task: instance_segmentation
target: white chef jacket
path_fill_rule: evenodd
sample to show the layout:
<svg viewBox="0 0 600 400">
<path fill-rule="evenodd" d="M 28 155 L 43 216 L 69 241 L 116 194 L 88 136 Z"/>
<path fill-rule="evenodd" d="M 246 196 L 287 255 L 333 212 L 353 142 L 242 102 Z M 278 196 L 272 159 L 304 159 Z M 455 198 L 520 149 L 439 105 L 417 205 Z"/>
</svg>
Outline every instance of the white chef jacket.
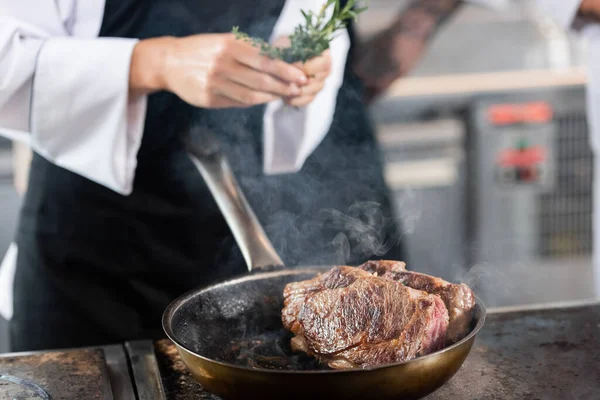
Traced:
<svg viewBox="0 0 600 400">
<path fill-rule="evenodd" d="M 590 132 L 591 147 L 595 155 L 594 180 L 594 215 L 593 219 L 594 241 L 593 246 L 594 260 L 593 264 L 596 296 L 600 298 L 600 23 L 586 22 L 576 16 L 582 0 L 536 0 L 541 9 L 547 12 L 562 28 L 578 32 L 587 39 L 588 51 L 588 61 L 587 110 Z"/>
<path fill-rule="evenodd" d="M 147 96 L 131 98 L 128 93 L 130 58 L 137 39 L 98 38 L 104 12 L 105 0 L 0 0 L 0 135 L 26 143 L 35 151 L 53 163 L 124 195 L 132 193 L 137 154 L 141 143 L 147 103 Z M 268 103 L 264 116 L 264 170 L 266 174 L 298 171 L 329 130 L 333 116 L 338 91 L 342 83 L 350 42 L 347 30 L 342 30 L 331 43 L 332 69 L 323 89 L 310 105 L 299 110 L 285 106 L 281 100 Z M 302 22 L 301 9 L 319 11 L 324 0 L 287 0 L 270 39 L 292 34 L 294 27 Z M 17 252 L 16 244 L 12 244 L 0 268 L 0 314 L 9 320 L 12 316 L 12 288 Z"/>
<path fill-rule="evenodd" d="M 0 135 L 29 144 L 38 153 L 58 165 L 123 194 L 130 194 L 135 173 L 136 157 L 141 141 L 146 105 L 146 97 L 129 98 L 127 89 L 130 57 L 136 41 L 131 39 L 97 38 L 105 5 L 103 0 L 0 0 Z M 268 174 L 298 171 L 326 134 L 331 124 L 338 90 L 342 83 L 346 57 L 350 44 L 348 34 L 344 29 L 331 44 L 332 71 L 323 89 L 311 104 L 300 110 L 283 106 L 281 100 L 269 103 L 265 111 L 263 136 L 264 172 Z M 295 26 L 303 21 L 300 9 L 318 11 L 325 0 L 287 0 L 270 39 L 291 34 Z M 12 243 L 0 268 L 0 315 L 10 320 L 13 311 L 12 296 L 14 274 L 18 252 L 17 246 Z M 507 6 L 510 0 L 466 0 L 465 2 L 501 9 Z"/>
<path fill-rule="evenodd" d="M 595 23 L 587 22 L 577 17 L 577 12 L 582 0 L 536 0 L 541 9 L 547 12 L 550 17 L 559 25 L 564 29 L 579 33 L 587 39 L 588 49 L 588 84 L 587 89 L 588 111 L 588 115 L 591 131 L 591 145 L 595 153 L 600 149 L 600 23 Z"/>
</svg>

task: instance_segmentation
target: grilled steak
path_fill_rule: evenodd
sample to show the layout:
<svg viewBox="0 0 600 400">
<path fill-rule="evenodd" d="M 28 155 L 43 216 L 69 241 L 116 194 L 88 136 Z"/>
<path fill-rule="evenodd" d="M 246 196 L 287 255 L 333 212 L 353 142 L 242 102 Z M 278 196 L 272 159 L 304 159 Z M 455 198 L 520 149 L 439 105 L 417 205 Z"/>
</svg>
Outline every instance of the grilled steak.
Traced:
<svg viewBox="0 0 600 400">
<path fill-rule="evenodd" d="M 285 327 L 295 334 L 291 344 L 294 350 L 303 351 L 334 368 L 366 368 L 378 365 L 405 361 L 440 349 L 444 346 L 449 316 L 441 297 L 410 288 L 394 280 L 378 277 L 371 273 L 357 268 L 343 266 L 335 268 L 310 280 L 288 284 L 284 290 L 284 305 L 282 320 Z"/>
<path fill-rule="evenodd" d="M 449 323 L 446 344 L 451 344 L 456 342 L 463 338 L 468 332 L 470 323 L 472 319 L 475 305 L 475 296 L 471 289 L 465 284 L 453 284 L 445 281 L 440 278 L 424 274 L 405 270 L 404 262 L 390 261 L 367 261 L 358 268 L 367 271 L 385 279 L 390 279 L 401 283 L 411 288 L 424 291 L 431 294 L 438 295 L 444 302 L 448 311 L 449 317 Z"/>
</svg>

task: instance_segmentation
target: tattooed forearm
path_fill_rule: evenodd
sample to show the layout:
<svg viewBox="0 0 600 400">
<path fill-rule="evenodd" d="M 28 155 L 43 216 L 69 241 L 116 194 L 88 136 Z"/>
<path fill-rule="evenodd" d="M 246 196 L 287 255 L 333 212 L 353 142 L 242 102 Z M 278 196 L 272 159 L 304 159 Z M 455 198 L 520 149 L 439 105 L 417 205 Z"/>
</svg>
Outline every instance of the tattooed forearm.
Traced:
<svg viewBox="0 0 600 400">
<path fill-rule="evenodd" d="M 428 40 L 442 24 L 454 11 L 459 6 L 460 0 L 415 0 L 397 19 L 390 29 L 397 35 L 405 35 L 417 39 Z"/>
<path fill-rule="evenodd" d="M 385 91 L 395 80 L 408 73 L 416 65 L 423 53 L 429 41 L 441 25 L 458 7 L 461 1 L 457 0 L 413 0 L 409 7 L 401 13 L 391 26 L 368 41 L 360 45 L 357 52 L 355 70 L 365 85 L 365 100 L 371 101 Z"/>
</svg>

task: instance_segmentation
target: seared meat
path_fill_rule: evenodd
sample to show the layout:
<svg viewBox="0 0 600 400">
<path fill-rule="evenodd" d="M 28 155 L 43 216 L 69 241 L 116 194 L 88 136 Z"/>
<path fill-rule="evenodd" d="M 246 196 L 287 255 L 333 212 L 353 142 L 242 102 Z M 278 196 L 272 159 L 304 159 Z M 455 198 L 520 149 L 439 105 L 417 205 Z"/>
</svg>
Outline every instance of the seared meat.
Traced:
<svg viewBox="0 0 600 400">
<path fill-rule="evenodd" d="M 355 282 L 359 278 L 371 275 L 359 269 L 350 267 L 335 267 L 326 273 L 318 276 L 310 280 L 288 284 L 284 289 L 284 308 L 282 312 L 282 321 L 285 328 L 295 333 L 301 329 L 300 323 L 298 317 L 303 306 L 306 300 L 310 295 L 325 289 L 329 289 L 344 288 Z"/>
<path fill-rule="evenodd" d="M 424 274 L 405 270 L 404 262 L 390 261 L 369 261 L 358 267 L 368 272 L 373 273 L 380 277 L 393 280 L 401 283 L 411 288 L 424 291 L 428 293 L 440 296 L 444 302 L 448 311 L 449 317 L 449 323 L 446 344 L 451 344 L 456 342 L 463 338 L 468 332 L 470 323 L 472 319 L 475 305 L 475 297 L 473 292 L 466 284 L 453 284 L 445 281 L 440 278 Z"/>
<path fill-rule="evenodd" d="M 337 267 L 310 280 L 288 284 L 283 291 L 285 301 L 282 316 L 283 325 L 296 335 L 292 340 L 292 348 L 297 351 L 303 351 L 334 368 L 365 368 L 378 365 L 405 361 L 440 349 L 444 346 L 449 316 L 443 301 L 437 296 L 409 288 L 393 280 L 383 279 L 361 269 L 350 267 Z"/>
</svg>

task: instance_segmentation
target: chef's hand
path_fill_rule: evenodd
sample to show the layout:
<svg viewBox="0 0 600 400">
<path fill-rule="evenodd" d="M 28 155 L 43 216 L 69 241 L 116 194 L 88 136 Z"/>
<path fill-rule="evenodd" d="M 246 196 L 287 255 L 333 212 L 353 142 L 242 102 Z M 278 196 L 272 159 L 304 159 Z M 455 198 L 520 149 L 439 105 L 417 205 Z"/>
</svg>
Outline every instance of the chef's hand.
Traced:
<svg viewBox="0 0 600 400">
<path fill-rule="evenodd" d="M 147 93 L 159 90 L 166 90 L 174 93 L 191 105 L 207 108 L 247 107 L 269 102 L 281 98 L 288 98 L 303 95 L 299 87 L 308 84 L 306 73 L 299 67 L 260 55 L 260 50 L 249 43 L 238 40 L 231 34 L 201 34 L 182 38 L 159 38 L 140 41 L 134 50 L 130 70 L 130 90 L 134 93 Z"/>
<path fill-rule="evenodd" d="M 330 50 L 327 50 L 320 55 L 303 63 L 299 62 L 294 64 L 304 72 L 308 78 L 308 83 L 304 86 L 300 86 L 301 94 L 289 97 L 284 100 L 286 104 L 298 107 L 302 107 L 311 103 L 319 92 L 324 88 L 326 78 L 331 74 L 331 57 Z M 273 45 L 280 47 L 289 47 L 289 37 L 280 37 L 274 41 Z"/>
<path fill-rule="evenodd" d="M 298 107 L 304 106 L 310 104 L 316 96 L 324 87 L 326 79 L 331 74 L 331 58 L 330 51 L 328 49 L 319 56 L 307 61 L 306 63 L 301 63 L 293 64 L 301 68 L 308 78 L 308 84 L 300 87 L 301 94 L 296 96 L 285 99 L 286 104 Z"/>
</svg>

